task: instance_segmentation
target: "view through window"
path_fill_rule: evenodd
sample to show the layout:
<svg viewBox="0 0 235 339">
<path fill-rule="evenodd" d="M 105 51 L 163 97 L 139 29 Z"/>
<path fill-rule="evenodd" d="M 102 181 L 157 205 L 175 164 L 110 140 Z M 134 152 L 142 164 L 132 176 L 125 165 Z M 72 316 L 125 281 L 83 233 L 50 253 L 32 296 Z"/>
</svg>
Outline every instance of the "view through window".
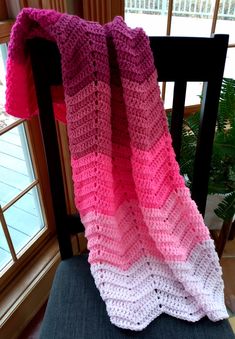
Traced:
<svg viewBox="0 0 235 339">
<path fill-rule="evenodd" d="M 219 1 L 213 0 L 148 0 L 125 0 L 125 20 L 129 27 L 142 27 L 148 36 L 163 36 L 167 34 L 174 36 L 196 36 L 209 37 L 211 33 L 222 34 L 229 34 L 229 46 L 225 68 L 224 77 L 235 79 L 235 0 L 221 0 Z M 186 106 L 200 104 L 200 96 L 202 89 L 202 83 L 188 83 L 186 97 Z M 174 83 L 166 83 L 165 102 L 165 108 L 171 108 L 172 104 L 173 92 Z M 190 59 L 190 51 L 188 56 Z"/>
<path fill-rule="evenodd" d="M 0 268 L 1 276 L 6 270 L 7 266 L 11 266 L 21 255 L 30 243 L 34 241 L 36 235 L 45 228 L 45 224 L 39 194 L 39 183 L 34 171 L 27 138 L 23 122 L 7 115 L 4 109 L 5 99 L 5 79 L 7 52 L 7 44 L 1 44 L 0 47 L 0 193 L 0 220 L 1 224 L 0 229 Z"/>
</svg>

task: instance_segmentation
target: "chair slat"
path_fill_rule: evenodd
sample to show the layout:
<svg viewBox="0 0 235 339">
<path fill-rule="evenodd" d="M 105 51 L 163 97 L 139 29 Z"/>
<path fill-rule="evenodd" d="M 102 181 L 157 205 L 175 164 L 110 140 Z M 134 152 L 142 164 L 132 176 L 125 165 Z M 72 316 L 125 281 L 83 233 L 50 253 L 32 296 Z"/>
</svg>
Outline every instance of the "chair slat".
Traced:
<svg viewBox="0 0 235 339">
<path fill-rule="evenodd" d="M 171 120 L 171 132 L 173 147 L 176 155 L 176 159 L 179 163 L 180 157 L 181 146 L 182 130 L 183 120 L 184 114 L 185 100 L 187 84 L 185 81 L 176 81 L 175 84 L 174 88 L 173 103 L 172 115 Z"/>
<path fill-rule="evenodd" d="M 216 35 L 212 38 L 162 37 L 150 37 L 150 44 L 153 54 L 155 64 L 158 74 L 158 81 L 171 81 L 175 82 L 171 133 L 178 162 L 180 158 L 181 137 L 186 85 L 189 81 L 202 81 L 208 83 L 204 86 L 203 99 L 201 107 L 201 122 L 195 158 L 192 192 L 192 197 L 196 202 L 200 211 L 204 216 L 208 188 L 209 174 L 214 135 L 218 105 L 228 42 L 228 35 Z M 40 39 L 33 39 L 29 44 L 40 113 L 40 117 L 47 159 L 55 213 L 60 247 L 62 258 L 71 256 L 71 245 L 68 231 L 69 227 L 65 227 L 67 220 L 67 216 L 63 183 L 56 133 L 53 110 L 50 92 L 50 85 L 57 85 L 62 83 L 60 60 L 60 55 L 57 47 L 54 43 Z M 78 229 L 83 231 L 83 227 L 79 222 Z M 74 218 L 72 229 L 76 222 Z"/>
<path fill-rule="evenodd" d="M 58 240 L 62 259 L 73 257 L 72 248 L 68 227 L 66 227 L 67 220 L 67 216 L 65 196 L 62 173 L 57 137 L 51 94 L 50 89 L 50 74 L 47 68 L 47 54 L 45 54 L 45 50 L 41 48 L 41 43 L 38 44 L 37 41 L 31 40 L 29 44 L 31 55 L 31 62 L 32 66 L 40 116 L 40 120 L 47 161 L 49 178 L 50 182 L 53 206 L 55 218 Z"/>
<path fill-rule="evenodd" d="M 223 49 L 224 44 L 228 43 L 228 35 L 217 35 L 212 38 L 186 37 L 175 37 L 171 36 L 163 37 L 150 37 L 150 45 L 153 53 L 155 64 L 158 74 L 158 81 L 169 81 L 184 80 L 188 82 L 191 81 L 197 82 L 201 81 L 203 82 L 213 78 L 215 69 L 217 66 L 219 57 L 217 54 L 219 46 Z"/>
<path fill-rule="evenodd" d="M 192 190 L 192 197 L 195 201 L 201 214 L 204 216 L 205 212 L 210 171 L 211 159 L 213 148 L 213 144 L 218 110 L 220 94 L 223 76 L 228 43 L 228 35 L 219 35 L 210 40 L 217 41 L 210 56 L 212 68 L 212 73 L 208 80 L 204 85 L 202 99 L 200 119 L 200 126 L 195 157 Z"/>
</svg>

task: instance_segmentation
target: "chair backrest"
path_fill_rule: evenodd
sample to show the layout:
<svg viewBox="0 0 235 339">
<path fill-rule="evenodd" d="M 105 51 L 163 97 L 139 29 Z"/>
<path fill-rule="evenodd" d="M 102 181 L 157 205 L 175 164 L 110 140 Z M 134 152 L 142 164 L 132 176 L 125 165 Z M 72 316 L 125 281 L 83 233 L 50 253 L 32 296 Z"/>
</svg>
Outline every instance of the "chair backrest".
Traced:
<svg viewBox="0 0 235 339">
<path fill-rule="evenodd" d="M 201 109 L 200 127 L 195 157 L 192 190 L 192 197 L 197 204 L 199 210 L 204 216 L 208 187 L 210 166 L 219 100 L 228 43 L 228 35 L 216 35 L 210 38 L 180 37 L 150 37 L 150 44 L 153 53 L 159 81 L 174 82 L 174 93 L 171 123 L 171 132 L 176 158 L 179 162 L 180 157 L 181 141 L 185 101 L 186 86 L 187 82 L 204 82 Z M 28 41 L 28 47 L 30 51 L 36 90 L 40 115 L 40 119 L 48 167 L 59 245 L 62 259 L 72 257 L 72 248 L 70 238 L 70 232 L 83 232 L 84 228 L 78 216 L 67 216 L 63 181 L 54 115 L 50 90 L 50 85 L 57 85 L 62 83 L 60 56 L 57 46 L 53 43 L 42 39 L 33 39 Z"/>
</svg>

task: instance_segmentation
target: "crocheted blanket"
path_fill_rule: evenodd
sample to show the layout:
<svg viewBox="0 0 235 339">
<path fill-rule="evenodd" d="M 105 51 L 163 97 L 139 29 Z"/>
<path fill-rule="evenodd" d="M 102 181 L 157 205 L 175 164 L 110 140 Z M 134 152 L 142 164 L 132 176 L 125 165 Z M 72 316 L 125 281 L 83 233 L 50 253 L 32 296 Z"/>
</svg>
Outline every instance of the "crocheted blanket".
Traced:
<svg viewBox="0 0 235 339">
<path fill-rule="evenodd" d="M 66 115 L 72 166 L 76 205 L 84 225 L 88 243 L 91 271 L 112 323 L 122 328 L 134 330 L 141 330 L 162 313 L 194 322 L 207 315 L 213 322 L 228 317 L 224 303 L 222 273 L 212 239 L 180 174 L 173 149 L 157 81 L 157 75 L 148 39 L 142 29 L 129 29 L 121 17 L 117 17 L 111 22 L 102 26 L 98 23 L 85 21 L 78 17 L 51 11 L 25 9 L 19 14 L 11 34 L 7 68 L 6 110 L 10 114 L 27 119 L 37 113 L 37 105 L 30 61 L 25 42 L 32 37 L 42 37 L 56 42 L 61 55 L 64 96 L 67 111 Z M 58 117 L 65 122 L 64 100 L 59 91 L 53 97 L 55 111 Z"/>
</svg>

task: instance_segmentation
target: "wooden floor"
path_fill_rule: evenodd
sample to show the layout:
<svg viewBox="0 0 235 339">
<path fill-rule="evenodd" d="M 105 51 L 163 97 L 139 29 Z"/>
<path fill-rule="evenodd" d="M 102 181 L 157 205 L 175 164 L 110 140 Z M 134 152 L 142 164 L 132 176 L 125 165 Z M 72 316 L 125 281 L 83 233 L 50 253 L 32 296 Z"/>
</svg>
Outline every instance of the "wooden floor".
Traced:
<svg viewBox="0 0 235 339">
<path fill-rule="evenodd" d="M 0 203 L 3 208 L 9 202 L 31 184 L 34 179 L 31 167 L 31 161 L 28 154 L 22 127 L 17 127 L 0 136 Z M 20 251 L 39 231 L 43 226 L 43 220 L 41 214 L 38 196 L 36 188 L 33 188 L 12 206 L 6 210 L 4 214 L 16 253 Z M 11 260 L 11 256 L 8 245 L 3 232 L 2 227 L 0 227 L 0 267 L 3 267 Z"/>
</svg>

